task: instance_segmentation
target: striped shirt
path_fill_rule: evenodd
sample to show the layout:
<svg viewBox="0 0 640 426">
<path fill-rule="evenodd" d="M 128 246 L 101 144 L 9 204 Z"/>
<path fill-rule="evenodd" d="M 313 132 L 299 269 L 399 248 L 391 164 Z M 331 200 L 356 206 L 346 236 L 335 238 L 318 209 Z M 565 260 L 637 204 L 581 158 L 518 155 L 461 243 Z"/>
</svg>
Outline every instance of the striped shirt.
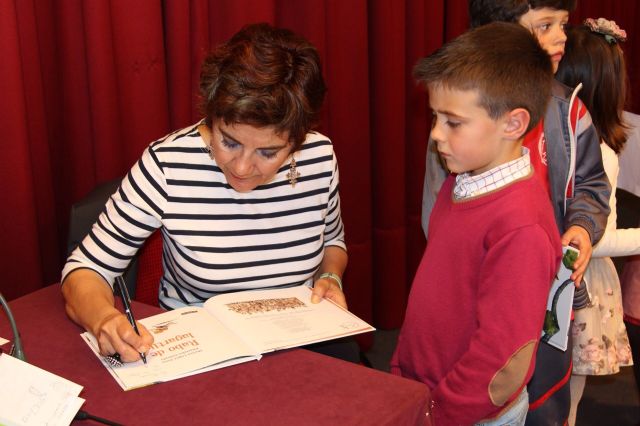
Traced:
<svg viewBox="0 0 640 426">
<path fill-rule="evenodd" d="M 112 195 L 91 231 L 68 259 L 62 273 L 62 281 L 73 269 L 90 268 L 101 274 L 112 286 L 116 276 L 122 274 L 137 251 L 152 232 L 160 227 L 163 240 L 163 275 L 161 279 L 159 300 L 162 307 L 171 309 L 190 304 L 198 305 L 216 294 L 234 291 L 311 284 L 327 246 L 337 246 L 346 250 L 340 210 L 338 165 L 330 140 L 319 133 L 309 133 L 301 149 L 294 154 L 300 176 L 294 188 L 288 180 L 289 162 L 282 164 L 273 180 L 246 193 L 238 193 L 228 184 L 222 171 L 208 154 L 207 147 L 195 125 L 175 132 L 151 144 L 123 180 L 119 189 Z"/>
</svg>

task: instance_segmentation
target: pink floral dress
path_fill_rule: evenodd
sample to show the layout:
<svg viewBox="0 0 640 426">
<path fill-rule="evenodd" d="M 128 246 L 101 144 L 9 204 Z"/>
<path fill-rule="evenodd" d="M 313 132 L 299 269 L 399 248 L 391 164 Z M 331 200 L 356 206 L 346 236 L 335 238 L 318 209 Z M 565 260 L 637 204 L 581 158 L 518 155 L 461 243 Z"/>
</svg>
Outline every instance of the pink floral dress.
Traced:
<svg viewBox="0 0 640 426">
<path fill-rule="evenodd" d="M 632 365 L 632 360 L 630 346 L 623 320 L 622 302 L 620 284 L 614 265 L 610 258 L 592 258 L 585 274 L 585 278 L 589 284 L 589 288 L 591 296 L 591 306 L 575 311 L 575 318 L 572 329 L 573 345 L 573 373 L 583 375 L 604 375 L 618 373 L 620 367 Z"/>
<path fill-rule="evenodd" d="M 616 230 L 616 221 L 617 220 L 615 190 L 610 199 L 611 213 L 608 220 L 605 234 L 602 239 L 594 248 L 593 255 L 586 270 L 585 275 L 591 299 L 591 305 L 580 310 L 576 310 L 572 329 L 573 347 L 573 373 L 580 375 L 605 375 L 618 373 L 621 366 L 633 365 L 630 346 L 623 318 L 622 298 L 620 282 L 614 264 L 609 256 L 634 254 L 640 250 L 640 229 Z M 616 185 L 619 168 L 617 155 L 603 142 L 601 146 L 604 168 L 614 189 Z"/>
</svg>

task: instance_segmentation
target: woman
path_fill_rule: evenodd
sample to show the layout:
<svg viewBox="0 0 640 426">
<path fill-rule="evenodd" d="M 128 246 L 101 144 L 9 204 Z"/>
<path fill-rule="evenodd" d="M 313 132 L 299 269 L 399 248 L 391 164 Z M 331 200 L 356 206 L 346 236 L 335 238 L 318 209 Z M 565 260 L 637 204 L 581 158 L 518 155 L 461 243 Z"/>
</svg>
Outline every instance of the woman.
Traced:
<svg viewBox="0 0 640 426">
<path fill-rule="evenodd" d="M 569 425 L 575 424 L 577 406 L 583 392 L 587 375 L 605 375 L 618 373 L 620 367 L 632 364 L 629 342 L 623 320 L 620 281 L 610 256 L 623 256 L 640 253 L 640 228 L 616 229 L 616 191 L 612 191 L 609 203 L 611 210 L 604 235 L 598 244 L 594 246 L 593 256 L 585 272 L 585 279 L 591 294 L 591 305 L 575 311 L 575 319 L 572 327 L 573 347 L 573 373 L 571 377 L 571 407 Z M 626 39 L 626 33 L 612 21 L 601 18 L 597 20 L 587 19 L 585 25 L 567 30 L 566 52 L 561 62 L 556 76 L 558 80 L 572 87 L 582 83 L 583 87 L 578 95 L 591 113 L 595 126 L 602 141 L 601 146 L 604 167 L 612 188 L 616 188 L 619 166 L 617 154 L 622 150 L 627 139 L 626 128 L 622 118 L 626 97 L 626 70 L 623 52 L 619 44 Z"/>
<path fill-rule="evenodd" d="M 287 30 L 277 29 L 265 24 L 246 26 L 204 60 L 200 86 L 205 118 L 197 124 L 175 132 L 151 144 L 124 179 L 89 234 L 69 257 L 62 274 L 62 289 L 69 317 L 97 337 L 102 355 L 118 353 L 124 362 L 135 361 L 150 348 L 154 339 L 142 325 L 138 337 L 124 315 L 114 307 L 112 286 L 116 276 L 121 274 L 144 241 L 154 230 L 161 229 L 163 239 L 163 274 L 160 284 L 159 303 L 166 309 L 200 303 L 223 292 L 303 285 L 313 286 L 313 302 L 325 297 L 347 308 L 340 280 L 347 262 L 338 188 L 339 174 L 331 142 L 324 136 L 313 132 L 326 90 L 316 49 L 307 41 Z"/>
</svg>

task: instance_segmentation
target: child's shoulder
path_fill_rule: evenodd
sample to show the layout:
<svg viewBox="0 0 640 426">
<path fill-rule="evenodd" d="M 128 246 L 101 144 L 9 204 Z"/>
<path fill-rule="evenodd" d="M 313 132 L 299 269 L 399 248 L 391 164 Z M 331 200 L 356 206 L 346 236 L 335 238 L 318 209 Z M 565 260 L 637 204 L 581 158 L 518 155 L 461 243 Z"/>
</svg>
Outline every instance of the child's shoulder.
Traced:
<svg viewBox="0 0 640 426">
<path fill-rule="evenodd" d="M 495 230 L 499 232 L 510 232 L 511 229 L 516 228 L 539 224 L 555 227 L 555 221 L 552 208 L 548 201 L 548 197 L 545 189 L 536 177 L 532 175 L 531 176 L 512 185 L 505 194 L 507 196 L 498 198 L 494 201 L 496 216 L 494 221 L 496 225 Z"/>
<path fill-rule="evenodd" d="M 552 99 L 560 102 L 567 103 L 569 102 L 575 90 L 575 89 L 568 86 L 554 79 L 552 84 L 551 93 Z"/>
</svg>

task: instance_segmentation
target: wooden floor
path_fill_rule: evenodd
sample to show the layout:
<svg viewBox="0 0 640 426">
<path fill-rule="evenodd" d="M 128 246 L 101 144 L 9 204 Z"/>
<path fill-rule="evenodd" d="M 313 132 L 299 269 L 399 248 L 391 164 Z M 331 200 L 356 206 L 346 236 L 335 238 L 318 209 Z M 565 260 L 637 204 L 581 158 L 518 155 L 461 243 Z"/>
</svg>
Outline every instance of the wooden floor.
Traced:
<svg viewBox="0 0 640 426">
<path fill-rule="evenodd" d="M 579 406 L 576 424 L 580 426 L 640 426 L 640 397 L 636 388 L 632 368 L 628 367 L 622 369 L 619 374 L 611 376 L 593 377 L 588 378 L 583 398 Z M 366 354 L 374 368 L 388 372 L 390 359 L 396 344 L 398 330 L 379 330 L 375 332 L 373 347 Z"/>
</svg>

